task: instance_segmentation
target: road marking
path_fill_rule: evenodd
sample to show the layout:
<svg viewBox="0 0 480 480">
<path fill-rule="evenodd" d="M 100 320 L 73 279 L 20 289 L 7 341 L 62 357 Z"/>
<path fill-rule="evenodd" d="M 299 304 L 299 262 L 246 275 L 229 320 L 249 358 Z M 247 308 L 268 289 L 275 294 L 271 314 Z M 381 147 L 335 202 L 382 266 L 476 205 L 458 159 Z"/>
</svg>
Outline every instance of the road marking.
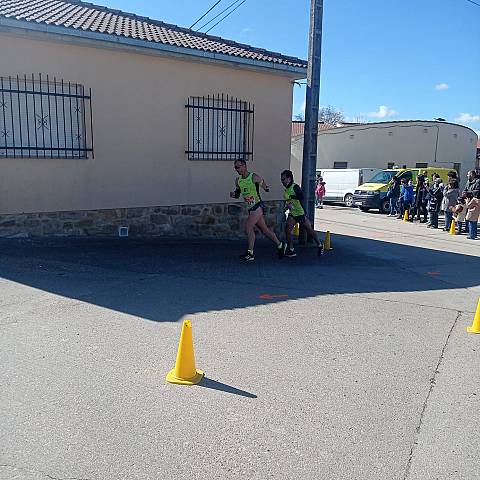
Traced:
<svg viewBox="0 0 480 480">
<path fill-rule="evenodd" d="M 261 299 L 266 300 L 270 300 L 282 298 L 286 298 L 290 297 L 286 294 L 262 294 L 258 297 Z"/>
</svg>

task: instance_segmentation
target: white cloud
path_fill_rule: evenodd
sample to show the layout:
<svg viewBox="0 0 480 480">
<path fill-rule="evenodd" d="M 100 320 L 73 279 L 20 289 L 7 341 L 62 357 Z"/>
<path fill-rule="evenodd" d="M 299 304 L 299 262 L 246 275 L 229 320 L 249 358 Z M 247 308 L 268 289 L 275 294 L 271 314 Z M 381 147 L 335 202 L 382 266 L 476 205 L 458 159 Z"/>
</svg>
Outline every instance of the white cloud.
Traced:
<svg viewBox="0 0 480 480">
<path fill-rule="evenodd" d="M 372 118 L 380 118 L 380 119 L 394 116 L 398 114 L 399 113 L 392 109 L 384 105 L 380 105 L 378 111 L 374 112 L 370 112 L 365 114 L 360 114 Z"/>
<path fill-rule="evenodd" d="M 436 90 L 447 90 L 449 89 L 449 85 L 446 83 L 438 83 L 440 84 L 436 84 L 435 87 Z"/>
<path fill-rule="evenodd" d="M 245 35 L 250 33 L 253 32 L 253 29 L 249 27 L 247 27 L 243 28 L 240 32 L 240 34 Z"/>
<path fill-rule="evenodd" d="M 456 122 L 467 123 L 476 122 L 480 122 L 480 115 L 472 115 L 469 113 L 461 113 L 455 120 Z"/>
</svg>

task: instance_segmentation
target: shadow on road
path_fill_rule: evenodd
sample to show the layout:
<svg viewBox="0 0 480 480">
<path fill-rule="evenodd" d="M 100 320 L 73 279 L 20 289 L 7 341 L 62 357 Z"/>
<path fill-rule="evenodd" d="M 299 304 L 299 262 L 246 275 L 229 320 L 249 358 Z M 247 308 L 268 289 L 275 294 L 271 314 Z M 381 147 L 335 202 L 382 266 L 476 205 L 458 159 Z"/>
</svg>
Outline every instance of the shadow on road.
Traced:
<svg viewBox="0 0 480 480">
<path fill-rule="evenodd" d="M 0 277 L 44 291 L 150 320 L 175 322 L 187 314 L 216 310 L 226 310 L 330 294 L 377 292 L 394 292 L 464 288 L 479 285 L 480 258 L 471 256 L 348 236 L 334 236 L 334 250 L 318 258 L 315 248 L 299 247 L 297 258 L 278 260 L 273 247 L 266 241 L 258 241 L 255 262 L 250 264 L 240 263 L 238 256 L 245 248 L 244 242 L 228 241 L 202 241 L 190 242 L 159 239 L 153 240 L 93 240 L 89 239 L 33 240 L 0 240 Z M 9 301 L 8 292 L 4 292 L 1 303 L 5 304 Z"/>
<path fill-rule="evenodd" d="M 207 377 L 204 377 L 199 384 L 195 385 L 197 386 L 206 388 L 214 390 L 222 391 L 231 394 L 233 394 L 249 398 L 257 398 L 257 395 L 251 393 L 234 387 L 214 380 Z"/>
</svg>

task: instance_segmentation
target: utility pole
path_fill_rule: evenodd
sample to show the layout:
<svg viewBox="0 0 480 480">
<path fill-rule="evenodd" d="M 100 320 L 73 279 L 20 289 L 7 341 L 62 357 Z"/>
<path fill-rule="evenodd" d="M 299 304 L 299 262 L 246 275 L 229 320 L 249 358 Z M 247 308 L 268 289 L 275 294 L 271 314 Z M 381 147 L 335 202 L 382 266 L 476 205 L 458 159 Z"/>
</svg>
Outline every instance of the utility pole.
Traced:
<svg viewBox="0 0 480 480">
<path fill-rule="evenodd" d="M 308 65 L 306 99 L 304 134 L 303 160 L 302 169 L 302 188 L 304 195 L 305 205 L 307 210 L 306 214 L 310 220 L 313 227 L 314 223 L 315 203 L 315 186 L 317 154 L 319 104 L 321 62 L 322 25 L 323 11 L 323 0 L 311 0 L 310 23 Z"/>
</svg>

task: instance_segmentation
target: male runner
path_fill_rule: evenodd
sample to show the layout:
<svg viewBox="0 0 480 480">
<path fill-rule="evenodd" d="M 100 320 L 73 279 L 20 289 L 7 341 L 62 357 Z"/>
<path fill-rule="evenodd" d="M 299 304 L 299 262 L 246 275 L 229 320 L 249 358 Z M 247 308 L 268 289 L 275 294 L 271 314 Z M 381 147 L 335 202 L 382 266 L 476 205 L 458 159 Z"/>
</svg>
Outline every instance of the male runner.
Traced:
<svg viewBox="0 0 480 480">
<path fill-rule="evenodd" d="M 289 212 L 286 223 L 285 230 L 287 241 L 287 248 L 283 254 L 287 257 L 296 257 L 296 253 L 293 246 L 293 237 L 292 233 L 296 223 L 303 225 L 308 235 L 310 235 L 318 246 L 318 255 L 323 255 L 324 251 L 324 245 L 318 238 L 309 220 L 306 216 L 303 204 L 303 193 L 300 187 L 294 183 L 293 174 L 290 170 L 284 170 L 281 174 L 281 181 L 285 188 L 284 196 L 286 203 L 285 207 Z"/>
<path fill-rule="evenodd" d="M 230 198 L 238 198 L 242 195 L 247 205 L 248 211 L 248 218 L 245 225 L 245 229 L 248 237 L 248 249 L 246 253 L 240 256 L 241 259 L 247 261 L 254 261 L 254 255 L 255 233 L 254 229 L 255 225 L 262 231 L 262 233 L 275 243 L 279 259 L 283 257 L 285 246 L 282 242 L 280 242 L 274 232 L 267 227 L 263 214 L 264 210 L 264 204 L 261 199 L 259 192 L 260 185 L 264 191 L 268 192 L 269 188 L 261 177 L 253 172 L 249 172 L 245 160 L 235 160 L 234 167 L 239 176 L 235 181 L 236 189 L 230 193 Z"/>
</svg>

